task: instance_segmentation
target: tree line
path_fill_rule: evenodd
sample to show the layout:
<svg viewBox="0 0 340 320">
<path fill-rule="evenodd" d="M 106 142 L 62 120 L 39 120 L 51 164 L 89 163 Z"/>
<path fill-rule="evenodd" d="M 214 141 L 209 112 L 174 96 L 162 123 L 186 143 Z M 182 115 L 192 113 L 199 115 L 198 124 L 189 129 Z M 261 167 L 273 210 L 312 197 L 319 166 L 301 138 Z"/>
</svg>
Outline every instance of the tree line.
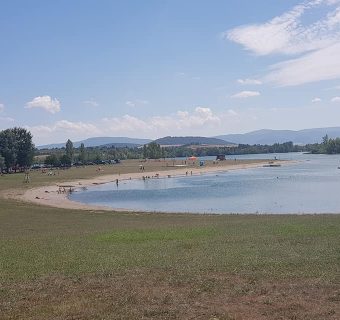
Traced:
<svg viewBox="0 0 340 320">
<path fill-rule="evenodd" d="M 199 157 L 206 156 L 214 156 L 221 154 L 232 156 L 236 155 L 247 154 L 267 153 L 306 152 L 332 154 L 340 153 L 340 138 L 331 139 L 326 135 L 323 139 L 322 143 L 311 144 L 304 146 L 293 145 L 293 142 L 277 143 L 270 145 L 253 145 L 243 144 L 233 147 L 213 147 L 185 146 L 161 147 L 158 143 L 154 142 L 138 147 L 131 148 L 127 147 L 104 146 L 100 147 L 85 147 L 83 142 L 79 148 L 75 148 L 71 140 L 67 140 L 65 147 L 48 150 L 39 150 L 35 149 L 32 139 L 32 134 L 24 128 L 17 127 L 0 131 L 0 171 L 6 170 L 11 171 L 25 170 L 31 166 L 35 155 L 44 155 L 48 154 L 43 161 L 45 165 L 56 167 L 62 166 L 66 167 L 76 164 L 82 165 L 95 163 L 97 164 L 104 163 L 119 159 L 144 159 L 148 158 L 153 159 L 183 157 L 195 156 Z"/>
<path fill-rule="evenodd" d="M 117 159 L 125 160 L 126 159 L 158 159 L 165 158 L 186 157 L 195 156 L 199 157 L 206 156 L 215 156 L 219 154 L 231 155 L 266 153 L 279 153 L 305 151 L 302 146 L 295 146 L 292 142 L 288 142 L 280 144 L 268 145 L 248 145 L 244 144 L 233 147 L 210 147 L 186 146 L 162 147 L 154 141 L 141 147 L 133 147 L 135 148 L 109 146 L 95 147 L 86 147 L 82 144 L 79 148 L 74 148 L 72 143 L 69 139 L 65 147 L 57 149 L 47 150 L 39 150 L 41 154 L 49 153 L 45 160 L 45 165 L 56 166 L 68 166 L 73 163 L 78 164 L 98 164 L 103 163 Z"/>
<path fill-rule="evenodd" d="M 328 135 L 327 135 L 322 138 L 322 143 L 312 144 L 306 146 L 307 151 L 314 154 L 339 154 L 340 152 L 340 138 L 333 138 L 335 139 L 329 138 Z"/>
</svg>

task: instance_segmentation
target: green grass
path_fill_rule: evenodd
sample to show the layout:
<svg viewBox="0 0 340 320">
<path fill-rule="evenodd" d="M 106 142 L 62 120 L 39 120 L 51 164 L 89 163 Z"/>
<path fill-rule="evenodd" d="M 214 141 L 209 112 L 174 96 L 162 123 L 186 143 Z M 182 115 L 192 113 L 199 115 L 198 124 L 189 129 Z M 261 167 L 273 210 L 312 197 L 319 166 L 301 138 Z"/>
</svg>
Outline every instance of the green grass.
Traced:
<svg viewBox="0 0 340 320">
<path fill-rule="evenodd" d="M 162 229 L 152 230 L 123 230 L 102 234 L 96 237 L 96 240 L 102 241 L 106 241 L 112 243 L 138 243 L 150 241 L 158 241 L 185 240 L 189 240 L 204 237 L 213 236 L 216 230 L 212 228 L 204 228 L 188 228 L 187 229 L 181 228 Z"/>
<path fill-rule="evenodd" d="M 340 287 L 340 215 L 210 215 L 130 213 L 70 210 L 39 206 L 0 198 L 0 318 L 57 319 L 65 318 L 104 319 L 103 312 L 110 320 L 115 313 L 119 319 L 181 319 L 195 313 L 198 319 L 208 319 L 216 314 L 218 319 L 239 319 L 240 310 L 255 319 L 259 302 L 264 308 L 261 314 L 267 314 L 267 319 L 335 319 L 339 313 L 337 309 Z M 10 188 L 22 188 L 21 175 L 0 176 L 0 192 Z M 63 179 L 59 176 L 48 177 L 35 173 L 33 186 Z M 221 304 L 221 293 L 226 301 L 234 301 L 235 307 L 233 313 L 213 307 Z M 196 303 L 198 298 L 210 313 L 205 318 Z M 68 171 L 63 178 L 69 180 L 77 171 Z M 282 299 L 287 300 L 290 295 L 292 300 L 282 307 Z M 93 305 L 91 312 L 85 312 L 88 305 Z M 249 296 L 257 303 L 251 307 Z M 89 176 L 94 172 L 86 169 Z M 315 299 L 319 299 L 315 308 Z"/>
<path fill-rule="evenodd" d="M 84 274 L 109 273 L 127 268 L 170 269 L 179 271 L 202 272 L 210 270 L 272 278 L 299 277 L 321 277 L 328 281 L 336 280 L 339 272 L 340 250 L 340 215 L 311 215 L 303 216 L 275 215 L 265 216 L 237 215 L 215 216 L 172 214 L 149 214 L 117 213 L 68 210 L 41 207 L 2 199 L 0 213 L 0 250 L 1 254 L 0 267 L 0 279 L 5 280 L 31 278 L 53 274 L 78 275 Z"/>
</svg>

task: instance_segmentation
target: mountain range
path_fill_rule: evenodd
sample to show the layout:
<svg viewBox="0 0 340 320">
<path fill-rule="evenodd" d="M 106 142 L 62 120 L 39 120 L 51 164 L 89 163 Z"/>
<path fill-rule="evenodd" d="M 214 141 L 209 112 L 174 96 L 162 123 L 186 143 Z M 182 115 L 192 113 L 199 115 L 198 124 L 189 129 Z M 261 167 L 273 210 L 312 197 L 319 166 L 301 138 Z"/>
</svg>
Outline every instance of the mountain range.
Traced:
<svg viewBox="0 0 340 320">
<path fill-rule="evenodd" d="M 83 142 L 85 147 L 108 146 L 123 147 L 127 146 L 128 147 L 134 147 L 146 144 L 152 141 L 151 139 L 127 138 L 129 137 L 94 137 L 79 141 L 73 142 L 73 146 L 77 149 Z M 45 149 L 60 148 L 65 147 L 66 142 L 60 143 L 44 145 L 36 147 L 39 149 Z"/>
<path fill-rule="evenodd" d="M 155 142 L 163 146 L 171 146 L 192 145 L 223 145 L 221 146 L 227 145 L 234 144 L 225 140 L 211 137 L 190 136 L 180 137 L 174 137 L 168 136 L 166 137 L 160 138 L 155 140 Z"/>
<path fill-rule="evenodd" d="M 327 128 L 318 128 L 298 130 L 276 130 L 264 129 L 241 134 L 234 134 L 220 135 L 208 138 L 206 137 L 166 137 L 153 140 L 162 145 L 174 145 L 197 144 L 224 145 L 233 144 L 266 144 L 283 143 L 291 140 L 295 144 L 300 144 L 302 145 L 322 142 L 322 138 L 327 134 L 331 138 L 340 137 L 340 127 L 329 127 Z M 148 139 L 121 137 L 97 137 L 75 142 L 74 143 L 74 147 L 78 148 L 82 142 L 87 147 L 106 146 L 125 147 L 134 147 L 143 145 L 151 142 L 152 140 Z M 60 148 L 64 147 L 66 142 L 60 143 L 38 146 L 37 149 L 43 149 Z"/>
<path fill-rule="evenodd" d="M 296 131 L 292 130 L 276 130 L 264 129 L 242 134 L 235 134 L 221 135 L 214 137 L 216 138 L 234 142 L 238 144 L 266 144 L 283 143 L 291 140 L 294 144 L 298 144 L 302 145 L 309 144 L 318 143 L 322 142 L 322 138 L 327 134 L 329 138 L 333 138 L 340 137 L 340 127 L 329 127 L 327 128 L 321 128 L 305 129 Z"/>
</svg>

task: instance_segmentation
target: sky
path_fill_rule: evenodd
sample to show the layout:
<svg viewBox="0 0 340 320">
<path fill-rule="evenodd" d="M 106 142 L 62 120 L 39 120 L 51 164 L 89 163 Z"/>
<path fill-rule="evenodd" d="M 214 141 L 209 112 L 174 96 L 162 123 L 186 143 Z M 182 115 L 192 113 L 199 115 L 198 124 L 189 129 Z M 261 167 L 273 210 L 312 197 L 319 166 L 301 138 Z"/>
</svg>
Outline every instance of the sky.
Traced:
<svg viewBox="0 0 340 320">
<path fill-rule="evenodd" d="M 32 132 L 34 141 L 38 145 L 65 141 L 69 138 L 74 141 L 97 136 L 125 136 L 139 138 L 156 138 L 169 135 L 174 136 L 194 135 L 211 136 L 233 133 L 242 133 L 260 129 L 298 129 L 321 127 L 340 126 L 340 0 L 216 0 L 212 1 L 194 0 L 29 0 L 2 0 L 0 14 L 0 130 L 16 126 L 24 127 Z"/>
</svg>

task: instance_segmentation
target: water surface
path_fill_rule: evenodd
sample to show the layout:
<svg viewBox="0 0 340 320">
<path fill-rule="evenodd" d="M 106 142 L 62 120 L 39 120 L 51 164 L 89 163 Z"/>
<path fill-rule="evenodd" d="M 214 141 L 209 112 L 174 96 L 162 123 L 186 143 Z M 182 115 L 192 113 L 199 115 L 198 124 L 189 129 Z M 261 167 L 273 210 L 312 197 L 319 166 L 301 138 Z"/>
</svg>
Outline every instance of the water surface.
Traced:
<svg viewBox="0 0 340 320">
<path fill-rule="evenodd" d="M 275 168 L 259 168 L 239 170 L 194 176 L 141 180 L 129 180 L 120 182 L 118 187 L 113 183 L 89 187 L 85 190 L 79 190 L 71 195 L 69 199 L 88 204 L 109 206 L 113 208 L 121 208 L 144 211 L 173 212 L 222 213 L 340 213 L 340 171 L 338 167 L 340 163 L 340 155 L 309 155 L 298 153 L 291 153 L 287 154 L 269 154 L 235 156 L 239 159 L 265 159 L 277 157 L 278 159 L 299 160 L 298 164 L 290 164 Z"/>
</svg>

